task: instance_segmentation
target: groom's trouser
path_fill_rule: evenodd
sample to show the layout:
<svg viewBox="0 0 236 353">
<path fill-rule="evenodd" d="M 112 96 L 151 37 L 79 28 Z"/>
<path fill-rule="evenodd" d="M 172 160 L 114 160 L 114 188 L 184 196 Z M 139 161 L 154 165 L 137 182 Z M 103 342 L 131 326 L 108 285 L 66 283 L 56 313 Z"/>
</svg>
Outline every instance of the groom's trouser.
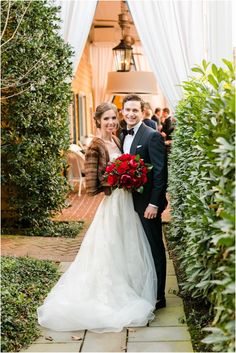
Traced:
<svg viewBox="0 0 236 353">
<path fill-rule="evenodd" d="M 153 219 L 148 219 L 144 218 L 143 214 L 139 214 L 140 219 L 144 229 L 150 245 L 154 261 L 157 277 L 158 282 L 157 293 L 157 299 L 162 299 L 165 295 L 166 271 L 166 256 L 165 249 L 162 236 L 162 223 L 160 215 Z"/>
</svg>

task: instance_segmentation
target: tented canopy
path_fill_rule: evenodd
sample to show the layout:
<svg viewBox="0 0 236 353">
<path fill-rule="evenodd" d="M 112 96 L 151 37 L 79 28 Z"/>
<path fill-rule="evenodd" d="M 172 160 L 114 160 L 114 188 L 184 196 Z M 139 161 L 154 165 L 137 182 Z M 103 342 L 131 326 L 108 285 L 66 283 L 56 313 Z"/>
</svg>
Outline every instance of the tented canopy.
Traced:
<svg viewBox="0 0 236 353">
<path fill-rule="evenodd" d="M 221 58 L 231 59 L 232 55 L 232 21 L 231 16 L 232 6 L 231 1 L 218 1 L 201 0 L 179 1 L 175 0 L 155 1 L 149 0 L 145 1 L 127 0 L 136 28 L 144 48 L 146 56 L 162 90 L 167 97 L 172 108 L 174 107 L 182 95 L 181 82 L 187 79 L 191 72 L 191 68 L 197 64 L 199 65 L 203 59 L 219 64 Z"/>
<path fill-rule="evenodd" d="M 172 109 L 175 107 L 178 101 L 182 96 L 181 82 L 187 79 L 191 72 L 191 67 L 197 64 L 199 65 L 203 59 L 219 64 L 222 58 L 232 59 L 232 1 L 218 0 L 191 0 L 187 1 L 183 0 L 127 0 L 128 5 L 150 66 L 162 91 L 167 98 Z M 61 33 L 64 39 L 72 45 L 75 51 L 74 62 L 74 72 L 79 62 L 89 33 L 93 19 L 97 2 L 96 0 L 72 0 L 68 1 L 56 0 L 56 3 L 62 6 L 61 13 L 62 22 Z"/>
<path fill-rule="evenodd" d="M 74 50 L 74 55 L 72 59 L 73 65 L 73 72 L 75 73 L 83 52 L 88 36 L 90 29 L 94 16 L 96 8 L 97 2 L 96 0 L 67 0 L 54 0 L 56 5 L 62 7 L 59 14 L 61 19 L 61 26 L 60 33 L 63 39 L 70 44 L 71 44 Z"/>
</svg>

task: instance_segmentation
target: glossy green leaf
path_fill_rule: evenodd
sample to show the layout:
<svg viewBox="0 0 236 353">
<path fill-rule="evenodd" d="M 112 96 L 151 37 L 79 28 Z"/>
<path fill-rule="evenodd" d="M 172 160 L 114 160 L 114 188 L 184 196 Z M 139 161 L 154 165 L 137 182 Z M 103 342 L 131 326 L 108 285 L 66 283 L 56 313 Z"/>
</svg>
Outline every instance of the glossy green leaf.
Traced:
<svg viewBox="0 0 236 353">
<path fill-rule="evenodd" d="M 234 312 L 235 224 L 235 199 L 233 190 L 235 189 L 235 104 L 235 97 L 234 76 L 231 71 L 232 65 L 226 61 L 229 71 L 215 65 L 206 66 L 206 62 L 202 63 L 205 74 L 197 67 L 193 71 L 201 73 L 201 77 L 190 78 L 182 87 L 188 92 L 179 103 L 175 113 L 178 123 L 174 136 L 174 142 L 169 159 L 169 189 L 171 204 L 172 222 L 170 228 L 171 245 L 181 264 L 181 269 L 184 273 L 185 281 L 182 286 L 184 293 L 194 298 L 203 298 L 208 301 L 215 316 L 212 322 L 211 335 L 206 338 L 205 344 L 212 344 L 215 351 L 231 351 L 234 344 L 234 338 L 232 332 L 232 323 L 234 319 Z"/>
</svg>

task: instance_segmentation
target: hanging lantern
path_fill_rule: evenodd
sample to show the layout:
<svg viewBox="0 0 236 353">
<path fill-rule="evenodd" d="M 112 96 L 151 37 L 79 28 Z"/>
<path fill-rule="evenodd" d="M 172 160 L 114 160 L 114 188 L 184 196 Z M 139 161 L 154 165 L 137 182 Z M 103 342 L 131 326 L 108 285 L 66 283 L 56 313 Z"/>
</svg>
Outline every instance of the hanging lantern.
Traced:
<svg viewBox="0 0 236 353">
<path fill-rule="evenodd" d="M 126 72 L 130 71 L 131 66 L 132 54 L 132 48 L 130 45 L 126 44 L 124 40 L 122 39 L 120 43 L 115 47 L 111 50 L 113 50 L 114 58 L 115 56 L 116 70 L 119 72 Z"/>
</svg>

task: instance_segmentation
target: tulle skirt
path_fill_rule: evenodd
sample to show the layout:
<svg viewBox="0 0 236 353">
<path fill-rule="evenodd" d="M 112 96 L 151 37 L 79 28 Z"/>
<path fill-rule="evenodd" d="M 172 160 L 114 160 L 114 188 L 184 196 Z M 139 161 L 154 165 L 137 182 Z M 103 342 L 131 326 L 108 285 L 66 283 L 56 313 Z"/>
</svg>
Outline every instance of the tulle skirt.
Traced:
<svg viewBox="0 0 236 353">
<path fill-rule="evenodd" d="M 88 330 L 96 332 L 120 332 L 124 327 L 143 326 L 154 318 L 153 311 L 155 307 L 157 286 L 157 279 L 153 260 L 149 244 L 138 216 L 134 210 L 132 196 L 128 191 L 117 189 L 109 196 L 105 196 L 96 213 L 95 217 L 86 234 L 80 249 L 74 261 L 66 272 L 61 277 L 49 294 L 42 306 L 38 308 L 38 321 L 40 325 L 57 331 Z"/>
</svg>

